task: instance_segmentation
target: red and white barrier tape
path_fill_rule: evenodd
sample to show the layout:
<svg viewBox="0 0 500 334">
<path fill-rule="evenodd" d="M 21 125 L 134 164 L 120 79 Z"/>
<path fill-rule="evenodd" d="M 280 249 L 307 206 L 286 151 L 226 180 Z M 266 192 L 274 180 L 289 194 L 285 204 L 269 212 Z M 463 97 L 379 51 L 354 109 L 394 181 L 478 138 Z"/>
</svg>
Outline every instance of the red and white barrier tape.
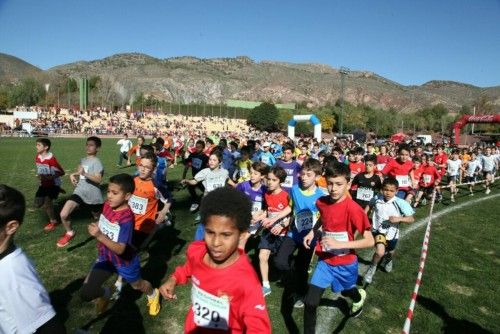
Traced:
<svg viewBox="0 0 500 334">
<path fill-rule="evenodd" d="M 409 334 L 415 306 L 418 293 L 421 283 L 423 273 L 428 252 L 428 248 L 429 242 L 432 223 L 432 219 L 434 207 L 436 196 L 436 190 L 434 190 L 432 196 L 431 203 L 426 230 L 423 242 L 422 247 L 419 266 L 418 273 L 414 289 L 411 298 L 410 304 L 408 308 L 407 315 L 401 334 Z M 456 186 L 464 185 L 482 183 L 487 181 L 483 180 L 475 182 L 468 183 L 464 183 Z M 494 178 L 499 179 L 500 177 Z"/>
<path fill-rule="evenodd" d="M 428 247 L 431 229 L 433 213 L 436 195 L 436 190 L 434 190 L 432 196 L 430 211 L 425 234 L 422 247 L 419 266 L 418 273 L 415 286 L 411 297 L 411 301 L 407 313 L 407 315 L 402 332 L 402 334 L 409 334 L 412 320 L 413 318 L 413 313 L 420 286 L 428 251 Z"/>
</svg>

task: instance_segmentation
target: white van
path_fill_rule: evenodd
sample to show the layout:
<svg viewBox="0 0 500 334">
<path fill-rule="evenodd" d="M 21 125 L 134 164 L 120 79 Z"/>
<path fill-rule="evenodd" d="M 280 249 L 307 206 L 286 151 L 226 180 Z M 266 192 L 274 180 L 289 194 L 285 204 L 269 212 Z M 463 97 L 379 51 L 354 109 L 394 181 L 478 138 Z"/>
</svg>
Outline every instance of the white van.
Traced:
<svg viewBox="0 0 500 334">
<path fill-rule="evenodd" d="M 417 140 L 421 141 L 423 145 L 430 144 L 432 143 L 432 137 L 431 135 L 427 135 L 421 134 L 416 136 Z"/>
</svg>

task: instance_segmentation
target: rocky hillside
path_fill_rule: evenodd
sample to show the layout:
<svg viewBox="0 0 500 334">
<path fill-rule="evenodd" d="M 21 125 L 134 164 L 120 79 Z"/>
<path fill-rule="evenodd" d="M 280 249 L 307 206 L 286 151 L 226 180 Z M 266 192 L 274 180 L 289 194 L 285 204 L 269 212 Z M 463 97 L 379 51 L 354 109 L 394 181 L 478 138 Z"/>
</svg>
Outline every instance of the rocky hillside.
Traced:
<svg viewBox="0 0 500 334">
<path fill-rule="evenodd" d="M 258 101 L 287 102 L 305 102 L 313 107 L 334 102 L 340 97 L 340 74 L 338 70 L 329 66 L 320 64 L 298 64 L 270 61 L 256 62 L 247 57 L 206 59 L 183 57 L 160 59 L 137 53 L 116 54 L 100 60 L 79 62 L 57 66 L 42 73 L 48 81 L 68 76 L 76 78 L 86 75 L 90 77 L 97 75 L 109 82 L 113 90 L 125 101 L 141 92 L 163 100 L 187 103 L 195 102 L 220 103 L 227 99 L 238 99 Z M 405 111 L 410 111 L 440 103 L 453 111 L 457 111 L 464 105 L 468 105 L 482 94 L 487 95 L 500 107 L 500 87 L 481 88 L 466 84 L 447 81 L 432 81 L 420 86 L 404 86 L 368 71 L 355 71 L 350 73 L 345 83 L 345 99 L 355 104 L 365 104 L 386 109 L 393 108 Z M 12 68 L 5 59 L 13 58 L 12 63 L 17 58 L 0 54 L 0 81 L 13 79 L 2 74 L 8 72 L 3 67 Z M 25 77 L 30 72 L 19 67 L 18 77 Z M 25 63 L 27 68 L 32 65 Z"/>
</svg>

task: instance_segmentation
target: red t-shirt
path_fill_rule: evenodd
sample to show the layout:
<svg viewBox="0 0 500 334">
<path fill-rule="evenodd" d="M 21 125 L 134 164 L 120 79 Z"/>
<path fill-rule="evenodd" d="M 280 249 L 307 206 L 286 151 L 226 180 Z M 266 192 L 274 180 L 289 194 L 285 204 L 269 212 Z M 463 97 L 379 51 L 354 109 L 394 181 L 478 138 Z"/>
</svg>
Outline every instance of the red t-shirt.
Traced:
<svg viewBox="0 0 500 334">
<path fill-rule="evenodd" d="M 322 224 L 323 234 L 329 235 L 340 241 L 353 241 L 355 232 L 359 231 L 362 235 L 366 230 L 370 231 L 371 227 L 368 217 L 364 210 L 353 200 L 347 197 L 340 202 L 332 203 L 331 196 L 324 196 L 315 201 L 319 210 Z M 346 265 L 351 264 L 356 261 L 357 257 L 354 249 L 347 249 L 324 252 L 319 242 L 317 243 L 315 252 L 320 258 L 330 265 Z"/>
<path fill-rule="evenodd" d="M 265 205 L 267 209 L 268 217 L 271 218 L 275 217 L 276 214 L 284 210 L 288 205 L 289 207 L 290 199 L 289 195 L 286 191 L 282 190 L 277 194 L 265 192 L 264 197 L 265 201 Z M 288 227 L 282 230 L 280 234 L 282 236 L 286 234 L 288 230 Z M 273 226 L 280 222 L 281 221 L 277 221 Z M 269 227 L 270 230 L 273 227 Z"/>
<path fill-rule="evenodd" d="M 40 177 L 40 182 L 42 187 L 60 186 L 61 184 L 60 176 L 64 175 L 65 173 L 63 169 L 53 154 L 49 153 L 46 157 L 42 157 L 38 153 L 35 158 L 35 162 L 37 170 L 37 173 Z M 45 177 L 52 176 L 52 178 L 48 179 Z"/>
<path fill-rule="evenodd" d="M 357 174 L 365 172 L 365 166 L 364 162 L 360 161 L 358 162 L 349 162 L 350 176 L 352 180 Z"/>
<path fill-rule="evenodd" d="M 446 174 L 447 162 L 448 158 L 446 154 L 444 152 L 440 154 L 437 154 L 434 158 L 434 163 L 435 161 L 436 165 L 440 165 L 443 167 L 440 167 L 436 166 L 436 167 L 439 171 L 441 175 L 442 176 Z"/>
<path fill-rule="evenodd" d="M 410 172 L 413 167 L 413 162 L 410 160 L 408 160 L 403 163 L 401 163 L 398 159 L 394 159 L 387 163 L 383 169 L 382 174 L 391 176 L 397 179 L 399 184 L 399 189 L 404 190 L 408 190 L 411 186 L 411 181 L 409 177 Z"/>
<path fill-rule="evenodd" d="M 394 159 L 390 156 L 386 154 L 384 155 L 379 154 L 376 158 L 376 166 L 375 173 L 380 173 L 388 162 L 389 162 Z"/>
<path fill-rule="evenodd" d="M 419 185 L 426 188 L 434 186 L 436 180 L 440 180 L 441 177 L 438 171 L 435 167 L 434 165 L 425 164 L 423 167 L 422 175 L 420 179 Z"/>
<path fill-rule="evenodd" d="M 238 249 L 239 257 L 236 262 L 225 268 L 213 268 L 204 263 L 203 259 L 208 250 L 205 241 L 194 241 L 187 249 L 186 263 L 176 268 L 173 275 L 179 284 L 186 284 L 190 277 L 192 282 L 192 305 L 186 317 L 184 329 L 185 333 L 222 333 L 221 329 L 231 333 L 271 333 L 271 326 L 265 300 L 262 294 L 262 288 L 257 275 L 248 258 L 242 250 Z"/>
<path fill-rule="evenodd" d="M 424 166 L 422 165 L 417 169 L 411 169 L 413 170 L 409 173 L 412 175 L 412 188 L 417 189 L 423 172 L 424 170 Z"/>
</svg>

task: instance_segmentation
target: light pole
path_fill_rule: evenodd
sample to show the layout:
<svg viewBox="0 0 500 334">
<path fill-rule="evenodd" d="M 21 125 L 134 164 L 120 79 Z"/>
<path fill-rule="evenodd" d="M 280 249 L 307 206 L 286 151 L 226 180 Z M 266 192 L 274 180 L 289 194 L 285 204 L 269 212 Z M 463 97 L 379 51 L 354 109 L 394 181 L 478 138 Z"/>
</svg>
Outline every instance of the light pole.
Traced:
<svg viewBox="0 0 500 334">
<path fill-rule="evenodd" d="M 345 77 L 350 73 L 350 69 L 342 66 L 339 71 L 341 75 L 341 101 L 340 105 L 341 109 L 340 116 L 340 135 L 343 135 L 343 119 L 344 99 L 344 85 Z"/>
</svg>

